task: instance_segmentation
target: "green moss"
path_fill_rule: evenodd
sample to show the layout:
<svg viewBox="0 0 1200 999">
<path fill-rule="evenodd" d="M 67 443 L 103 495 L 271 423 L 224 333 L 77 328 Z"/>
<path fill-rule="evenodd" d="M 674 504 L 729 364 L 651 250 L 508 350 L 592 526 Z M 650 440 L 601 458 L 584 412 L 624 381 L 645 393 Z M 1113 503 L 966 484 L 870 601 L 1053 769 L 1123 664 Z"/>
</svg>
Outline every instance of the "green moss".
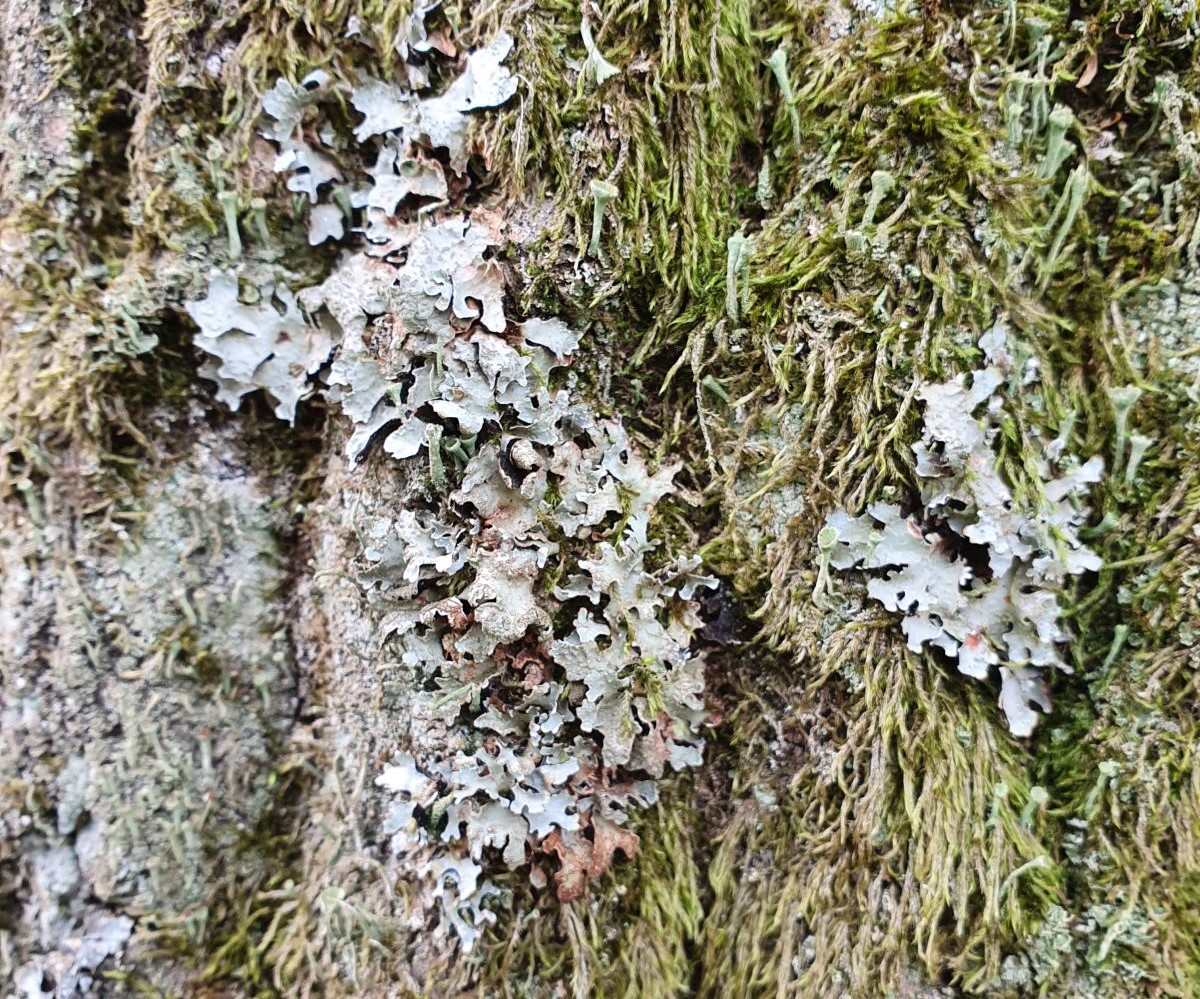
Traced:
<svg viewBox="0 0 1200 999">
<path fill-rule="evenodd" d="M 1039 367 L 1040 386 L 1016 400 L 998 443 L 1001 469 L 1023 502 L 1040 496 L 1039 444 L 1074 420 L 1073 451 L 1112 457 L 1111 385 L 1171 383 L 1167 369 L 1138 373 L 1121 313 L 1143 288 L 1177 269 L 1195 226 L 1196 174 L 1184 133 L 1195 117 L 1171 96 L 1197 82 L 1195 13 L 1127 3 L 995 5 L 942 4 L 859 23 L 837 39 L 815 9 L 800 15 L 782 5 L 673 8 L 652 14 L 641 4 L 609 6 L 593 34 L 607 59 L 630 70 L 597 89 L 576 81 L 568 60 L 582 55 L 576 8 L 555 6 L 510 26 L 527 41 L 516 56 L 533 92 L 488 126 L 489 148 L 515 193 L 547 194 L 558 211 L 550 239 L 532 249 L 527 297 L 600 319 L 631 360 L 616 383 L 659 373 L 663 388 L 653 420 L 689 458 L 721 526 L 704 554 L 746 594 L 760 597 L 761 639 L 785 653 L 781 676 L 750 668 L 741 697 L 773 683 L 820 734 L 821 766 L 803 759 L 774 809 L 750 803 L 765 784 L 761 719 L 774 710 L 754 705 L 728 720 L 742 816 L 720 834 L 696 961 L 704 995 L 735 979 L 756 995 L 796 981 L 803 992 L 899 989 L 913 969 L 972 991 L 1106 994 L 1124 974 L 1184 996 L 1194 990 L 1186 906 L 1195 880 L 1189 833 L 1191 757 L 1172 748 L 1193 742 L 1184 656 L 1166 622 L 1183 620 L 1178 583 L 1189 555 L 1173 556 L 1193 521 L 1189 402 L 1153 397 L 1137 425 L 1170 428 L 1131 487 L 1116 480 L 1096 497 L 1097 518 L 1114 511 L 1120 525 L 1099 543 L 1109 567 L 1080 594 L 1065 594 L 1077 674 L 1055 679 L 1056 713 L 1030 748 L 1003 737 L 992 691 L 896 650 L 894 633 L 852 641 L 812 608 L 816 529 L 828 509 L 906 493 L 914 482 L 910 445 L 920 429 L 915 385 L 975 367 L 977 336 L 1002 314 Z M 580 265 L 590 226 L 589 181 L 609 178 L 622 190 L 604 235 L 606 262 Z M 739 230 L 753 237 L 748 308 L 727 316 L 726 239 Z M 1036 960 L 1061 914 L 1078 928 L 1057 968 Z M 784 38 L 792 103 L 785 107 L 768 61 Z M 1102 127 L 1122 158 L 1080 157 Z M 563 302 L 566 266 L 582 267 L 586 288 Z M 764 501 L 798 486 L 808 503 L 780 508 Z M 772 196 L 760 205 L 755 180 L 769 157 Z M 1023 822 L 1036 783 L 1050 803 Z M 1123 760 L 1120 779 L 1098 781 L 1107 760 Z M 677 97 L 704 92 L 722 99 L 687 103 Z M 1130 629 L 1112 657 L 1117 624 Z"/>
<path fill-rule="evenodd" d="M 997 973 L 1001 958 L 1037 925 L 1045 904 L 1056 897 L 1063 874 L 1041 841 L 1046 819 L 1031 803 L 1031 783 L 1022 749 L 994 729 L 986 699 L 900 651 L 882 624 L 844 629 L 824 638 L 818 678 L 804 688 L 779 684 L 775 695 L 796 707 L 781 731 L 763 723 L 769 712 L 752 696 L 734 718 L 738 765 L 733 790 L 747 799 L 720 840 L 709 873 L 714 896 L 703 923 L 701 995 L 722 995 L 723 982 L 743 981 L 746 995 L 774 995 L 779 987 L 814 995 L 898 993 L 913 968 L 935 982 L 950 974 L 970 992 Z M 858 677 L 858 697 L 848 697 L 840 676 L 848 665 Z"/>
<path fill-rule="evenodd" d="M 656 808 L 633 821 L 642 843 L 634 861 L 618 864 L 594 888 L 593 898 L 559 907 L 543 899 L 540 904 L 532 900 L 527 886 L 516 884 L 517 910 L 527 915 L 495 932 L 479 962 L 482 975 L 478 994 L 526 999 L 554 995 L 556 987 L 569 986 L 575 994 L 623 997 L 681 997 L 690 995 L 703 916 L 700 821 L 692 803 L 689 783 L 681 781 Z"/>
<path fill-rule="evenodd" d="M 264 955 L 272 935 L 287 913 L 281 910 L 288 899 L 287 888 L 302 876 L 302 860 L 296 810 L 306 788 L 312 788 L 314 774 L 305 766 L 285 769 L 273 785 L 274 804 L 254 831 L 239 846 L 248 862 L 242 866 L 252 872 L 248 880 L 242 872 L 212 892 L 210 925 L 201 949 L 186 943 L 183 954 L 199 965 L 204 979 L 215 984 L 236 981 L 252 995 L 271 995 L 277 983 L 272 981 L 272 967 Z"/>
<path fill-rule="evenodd" d="M 1200 985 L 1200 971 L 1193 927 L 1198 859 L 1191 836 L 1198 812 L 1193 746 L 1199 737 L 1189 635 L 1199 613 L 1189 573 L 1196 557 L 1191 531 L 1200 491 L 1188 444 L 1198 416 L 1194 401 L 1170 391 L 1171 375 L 1164 369 L 1146 372 L 1151 383 L 1168 389 L 1143 398 L 1134 414 L 1135 425 L 1162 428 L 1154 462 L 1144 463 L 1133 486 L 1114 480 L 1102 494 L 1104 508 L 1118 517 L 1118 527 L 1097 541 L 1107 562 L 1094 589 L 1075 609 L 1077 680 L 1063 690 L 1061 724 L 1042 735 L 1038 760 L 1043 779 L 1059 789 L 1062 852 L 1069 862 L 1069 892 L 1074 912 L 1096 912 L 1096 924 L 1076 962 L 1115 996 L 1133 971 L 1170 995 L 1191 995 Z"/>
<path fill-rule="evenodd" d="M 161 141 L 164 127 L 177 147 L 162 162 L 180 162 L 189 155 L 189 139 L 205 128 L 202 98 L 172 104 L 159 95 L 191 21 L 153 2 L 145 7 L 123 3 L 61 11 L 42 40 L 54 59 L 52 92 L 70 109 L 70 154 L 30 181 L 0 224 L 8 240 L 21 251 L 0 296 L 0 305 L 13 330 L 0 347 L 0 363 L 11 375 L 0 388 L 0 491 L 13 478 L 51 474 L 65 446 L 114 473 L 128 457 L 125 446 L 133 442 L 142 461 L 155 458 L 139 430 L 138 402 L 153 394 L 163 363 L 138 361 L 155 347 L 167 304 L 198 269 L 180 261 L 182 250 L 198 250 L 193 227 L 206 223 L 203 188 L 164 206 L 168 214 L 155 214 L 153 203 L 162 194 L 158 175 L 148 168 L 151 133 Z M 167 120 L 183 103 L 191 125 L 176 134 Z M 97 498 L 111 493 L 113 482 L 103 475 L 85 485 Z M 156 39 L 164 24 L 184 32 L 173 48 Z"/>
</svg>

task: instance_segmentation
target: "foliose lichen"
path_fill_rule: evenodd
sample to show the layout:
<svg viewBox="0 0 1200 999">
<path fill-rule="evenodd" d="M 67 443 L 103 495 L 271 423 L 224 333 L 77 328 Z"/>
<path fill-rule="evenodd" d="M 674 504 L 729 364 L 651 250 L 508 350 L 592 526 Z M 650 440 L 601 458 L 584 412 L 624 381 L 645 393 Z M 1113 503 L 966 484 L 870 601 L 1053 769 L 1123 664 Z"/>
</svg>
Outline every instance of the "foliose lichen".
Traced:
<svg viewBox="0 0 1200 999">
<path fill-rule="evenodd" d="M 1037 469 L 1043 486 L 1039 498 L 1019 500 L 1000 474 L 994 449 L 1004 412 L 1003 386 L 1036 380 L 1036 368 L 1016 372 L 1003 325 L 998 324 L 979 341 L 990 364 L 970 376 L 923 386 L 917 395 L 925 403 L 923 436 L 913 448 L 921 484 L 920 505 L 906 514 L 898 504 L 874 503 L 858 518 L 837 510 L 826 520 L 827 564 L 837 569 L 887 570 L 869 580 L 866 592 L 890 611 L 903 613 L 902 627 L 912 652 L 934 647 L 955 661 L 960 673 L 982 680 L 998 665 L 1001 679 L 1000 703 L 1012 733 L 1030 736 L 1039 716 L 1030 706 L 1051 710 L 1043 671 L 1050 667 L 1071 672 L 1059 649 L 1070 637 L 1061 619 L 1058 595 L 1071 578 L 1100 568 L 1100 560 L 1079 538 L 1088 513 L 1081 497 L 1103 474 L 1103 460 L 1096 456 L 1082 463 L 1065 454 L 1066 436 L 1044 445 Z"/>
<path fill-rule="evenodd" d="M 292 421 L 300 398 L 319 393 L 350 420 L 346 456 L 353 467 L 377 447 L 395 459 L 425 459 L 434 502 L 361 524 L 362 551 L 352 576 L 386 614 L 379 639 L 409 670 L 419 689 L 413 708 L 429 737 L 418 745 L 398 746 L 375 784 L 394 798 L 381 830 L 397 868 L 425 876 L 427 900 L 442 909 L 441 933 L 453 929 L 468 950 L 494 915 L 483 904 L 499 892 L 484 876 L 498 865 L 530 868 L 535 886 L 548 880 L 537 856 L 555 858 L 558 898 L 572 900 L 621 853 L 633 855 L 639 839 L 625 827 L 629 811 L 657 800 L 656 778 L 700 763 L 705 719 L 702 661 L 689 650 L 700 622 L 693 597 L 713 582 L 699 572 L 699 558 L 665 553 L 650 533 L 652 509 L 671 490 L 678 464 L 651 472 L 619 421 L 602 418 L 573 396 L 567 365 L 582 335 L 554 317 L 513 322 L 504 312 L 503 217 L 476 205 L 446 207 L 449 188 L 470 189 L 465 169 L 472 149 L 467 112 L 508 101 L 518 84 L 502 64 L 513 42 L 504 34 L 467 57 L 466 70 L 437 97 L 416 96 L 429 81 L 421 61 L 410 63 L 409 85 L 365 79 L 347 85 L 315 73 L 297 87 L 280 80 L 263 105 L 271 120 L 261 132 L 280 149 L 274 169 L 290 173 L 286 186 L 314 202 L 310 243 L 357 237 L 325 280 L 296 294 L 243 270 L 258 305 L 241 302 L 234 272 L 215 273 L 207 297 L 187 304 L 201 331 L 195 343 L 215 358 L 202 372 L 219 382 L 218 398 L 235 407 L 243 395 L 261 387 L 276 400 L 276 416 Z M 323 115 L 322 99 L 340 89 L 361 118 L 348 145 Z"/>
</svg>

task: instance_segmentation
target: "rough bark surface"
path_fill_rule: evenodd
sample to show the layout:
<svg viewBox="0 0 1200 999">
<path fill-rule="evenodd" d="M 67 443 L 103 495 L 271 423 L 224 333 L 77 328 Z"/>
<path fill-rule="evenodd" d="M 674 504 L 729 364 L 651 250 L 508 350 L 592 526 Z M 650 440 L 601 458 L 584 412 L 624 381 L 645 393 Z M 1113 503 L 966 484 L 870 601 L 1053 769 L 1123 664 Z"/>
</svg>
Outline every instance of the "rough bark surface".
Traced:
<svg viewBox="0 0 1200 999">
<path fill-rule="evenodd" d="M 693 3 L 450 3 L 379 0 L 6 0 L 0 7 L 0 988 L 2 996 L 440 996 L 1189 997 L 1200 993 L 1200 692 L 1196 644 L 1200 631 L 1200 17 L 1194 3 L 704 0 Z M 327 300 L 304 319 L 337 343 L 310 365 L 251 371 L 231 413 L 196 304 L 229 274 L 246 309 L 317 301 L 324 281 L 368 245 L 373 269 L 405 266 L 417 233 L 464 220 L 486 234 L 483 251 L 431 279 L 438 309 Z M 578 726 L 563 758 L 529 751 L 510 768 L 566 767 L 517 821 L 493 779 L 515 711 L 558 681 L 580 717 L 548 704 L 533 724 Z M 378 585 L 375 525 L 407 512 L 466 526 L 454 550 L 471 569 L 430 572 Z M 911 589 L 942 578 L 965 619 L 1004 576 L 1012 549 L 1044 565 L 995 598 L 1005 609 L 978 629 L 939 618 Z M 587 635 L 598 659 L 639 627 L 679 659 L 666 673 L 643 649 L 604 681 L 553 671 Z M 543 440 L 501 383 L 511 347 L 538 398 L 580 407 Z M 389 384 L 360 420 L 328 360 L 350 356 L 351 331 Z M 491 382 L 404 412 L 415 377 L 443 378 L 466 341 Z M 476 660 L 461 655 L 469 629 L 511 597 L 529 620 Z M 477 598 L 470 573 L 537 537 L 536 568 Z M 703 762 L 685 726 L 696 698 L 688 656 L 704 659 Z M 409 632 L 446 656 L 439 674 L 397 638 Z M 615 478 L 582 492 L 589 459 Z M 565 530 L 548 522 L 573 503 L 586 510 Z M 369 201 L 382 174 L 403 193 Z M 294 415 L 270 385 L 302 395 Z M 470 686 L 486 659 L 504 673 Z"/>
</svg>

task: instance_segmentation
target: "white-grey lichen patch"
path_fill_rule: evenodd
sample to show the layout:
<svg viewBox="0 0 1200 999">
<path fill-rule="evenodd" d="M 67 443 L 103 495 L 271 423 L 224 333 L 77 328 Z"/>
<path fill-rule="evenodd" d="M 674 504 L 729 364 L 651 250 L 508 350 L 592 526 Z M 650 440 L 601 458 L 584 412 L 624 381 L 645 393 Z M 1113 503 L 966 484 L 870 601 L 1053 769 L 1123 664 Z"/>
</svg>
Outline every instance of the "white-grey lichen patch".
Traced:
<svg viewBox="0 0 1200 999">
<path fill-rule="evenodd" d="M 506 327 L 500 269 L 482 254 L 500 237 L 483 222 L 452 218 L 415 233 L 402 266 L 374 259 L 366 252 L 347 257 L 329 279 L 301 296 L 309 310 L 326 309 L 342 329 L 342 347 L 330 368 L 330 396 L 356 424 L 346 448 L 351 459 L 359 458 L 374 438 L 395 458 L 411 457 L 424 448 L 431 420 L 448 421 L 446 433 L 472 439 L 486 425 L 497 426 L 500 406 L 511 405 L 535 433 L 540 417 L 534 406 L 535 386 L 544 385 L 557 358 L 539 346 L 498 336 Z M 368 346 L 368 341 L 397 328 L 404 330 L 402 338 L 393 338 L 387 357 Z M 461 330 L 477 320 L 480 327 L 465 337 Z M 552 394 L 545 395 L 546 405 L 553 405 Z"/>
<path fill-rule="evenodd" d="M 312 210 L 308 241 L 309 245 L 316 246 L 329 240 L 338 241 L 345 235 L 345 223 L 343 210 L 337 204 L 322 204 L 315 206 Z"/>
<path fill-rule="evenodd" d="M 56 999 L 97 994 L 93 988 L 108 959 L 122 953 L 130 937 L 135 922 L 126 915 L 114 915 L 98 908 L 91 908 L 81 927 L 73 932 L 69 922 L 58 928 L 63 931 L 58 950 L 17 969 L 13 976 L 13 983 L 22 999 Z"/>
<path fill-rule="evenodd" d="M 489 45 L 468 55 L 464 71 L 438 96 L 421 97 L 402 84 L 364 77 L 354 85 L 334 81 L 321 70 L 308 75 L 297 87 L 282 78 L 262 99 L 267 120 L 260 133 L 279 147 L 273 170 L 288 174 L 286 188 L 305 195 L 314 206 L 309 241 L 315 246 L 332 232 L 328 200 L 344 175 L 334 150 L 340 142 L 320 113 L 320 101 L 333 90 L 340 90 L 363 119 L 354 127 L 353 138 L 360 144 L 378 136 L 386 139 L 373 175 L 376 186 L 365 199 L 361 188 L 346 191 L 355 207 L 369 206 L 368 218 L 378 234 L 400 199 L 411 196 L 440 200 L 446 197 L 446 184 L 440 165 L 419 155 L 420 148 L 444 149 L 455 174 L 463 175 L 470 152 L 470 112 L 502 105 L 516 93 L 517 80 L 503 64 L 512 48 L 513 38 L 502 32 Z M 429 34 L 420 27 L 424 13 L 436 7 L 430 3 L 413 16 L 408 48 L 420 53 L 431 49 Z"/>
<path fill-rule="evenodd" d="M 656 778 L 700 763 L 705 712 L 702 661 L 689 650 L 699 628 L 695 592 L 713 584 L 699 569 L 699 559 L 666 553 L 651 533 L 652 510 L 672 489 L 677 463 L 651 470 L 618 421 L 599 418 L 572 396 L 567 366 L 583 335 L 554 317 L 514 321 L 505 307 L 504 219 L 488 211 L 446 205 L 449 185 L 438 155 L 462 176 L 470 149 L 468 112 L 508 101 L 518 83 L 503 65 L 513 39 L 504 35 L 467 57 L 464 73 L 438 97 L 419 96 L 401 83 L 364 80 L 349 88 L 349 103 L 362 119 L 336 155 L 343 173 L 362 177 L 346 190 L 354 244 L 324 281 L 292 299 L 272 290 L 282 309 L 244 304 L 233 275 L 216 276 L 207 298 L 188 305 L 201 330 L 200 347 L 218 357 L 219 398 L 233 405 L 252 388 L 264 388 L 280 403 L 276 413 L 289 420 L 305 391 L 320 391 L 350 423 L 346 451 L 352 468 L 374 447 L 396 459 L 423 458 L 436 502 L 363 519 L 357 564 L 349 569 L 381 623 L 375 637 L 390 665 L 408 676 L 411 744 L 393 746 L 393 761 L 375 776 L 380 795 L 391 800 L 380 831 L 394 866 L 423 880 L 422 905 L 442 910 L 441 931 L 452 930 L 469 950 L 494 916 L 483 903 L 498 893 L 488 872 L 524 868 L 539 887 L 553 868 L 559 898 L 573 898 L 639 841 L 625 826 L 630 811 L 657 800 Z M 280 84 L 273 93 L 263 134 L 285 153 L 304 153 L 309 136 L 321 136 L 319 94 L 337 84 L 321 78 L 295 88 Z M 343 238 L 329 204 L 314 205 L 310 243 Z M 275 364 L 277 327 L 283 323 L 304 346 L 285 371 Z M 331 173 L 309 167 L 301 184 L 320 199 Z M 407 45 L 418 52 L 427 36 L 414 24 Z"/>
<path fill-rule="evenodd" d="M 341 172 L 334 159 L 312 147 L 302 128 L 307 110 L 316 105 L 330 83 L 330 76 L 319 69 L 305 77 L 297 88 L 282 78 L 263 97 L 263 110 L 272 121 L 263 126 L 262 134 L 280 147 L 273 169 L 277 172 L 288 172 L 287 190 L 307 195 L 311 203 L 317 202 L 322 189 L 341 178 Z"/>
<path fill-rule="evenodd" d="M 999 473 L 993 445 L 1003 413 L 1002 387 L 1009 378 L 1009 358 L 1001 327 L 981 339 L 990 366 L 965 377 L 923 387 L 918 395 L 925 404 L 923 437 L 914 447 L 922 504 L 907 515 L 895 504 L 874 504 L 858 518 L 837 510 L 825 522 L 833 540 L 828 562 L 833 568 L 879 570 L 868 582 L 867 592 L 889 610 L 904 614 L 902 625 L 910 650 L 937 648 L 955 661 L 960 672 L 982 680 L 998 665 L 1002 684 L 1000 703 L 1013 734 L 1031 735 L 1039 715 L 1031 706 L 1050 710 L 1043 671 L 1050 666 L 1070 673 L 1059 647 L 1070 638 L 1061 620 L 1058 595 L 1069 578 L 1100 568 L 1100 560 L 1078 537 L 1088 512 L 1082 501 L 1089 486 L 1099 480 L 1104 465 L 1097 456 L 1084 463 L 1049 456 L 1062 450 L 1050 445 L 1040 464 L 1044 499 L 1020 504 Z"/>
<path fill-rule="evenodd" d="M 308 380 L 326 361 L 335 341 L 327 330 L 305 321 L 296 304 L 295 296 L 288 288 L 267 284 L 254 289 L 258 300 L 254 305 L 240 301 L 238 277 L 230 273 L 214 272 L 206 298 L 185 303 L 188 312 L 199 328 L 194 343 L 211 357 L 201 366 L 200 374 L 218 383 L 218 398 L 236 411 L 243 397 L 256 389 L 264 389 L 275 402 L 274 411 L 278 417 L 294 423 L 296 405 L 310 390 Z"/>
<path fill-rule="evenodd" d="M 459 175 L 465 170 L 468 150 L 468 122 L 464 115 L 474 110 L 502 105 L 516 93 L 517 80 L 502 64 L 513 47 L 513 38 L 502 31 L 487 47 L 470 54 L 465 72 L 441 95 L 420 102 L 419 125 L 421 135 L 436 147 L 443 147 L 448 150 L 452 167 Z"/>
<path fill-rule="evenodd" d="M 548 443 L 508 434 L 484 445 L 468 463 L 449 512 L 421 517 L 408 512 L 369 526 L 359 577 L 388 611 L 389 648 L 416 673 L 415 712 L 468 727 L 463 748 L 448 758 L 400 751 L 376 782 L 397 795 L 386 823 L 393 853 L 442 876 L 445 859 L 464 849 L 474 865 L 498 856 L 508 868 L 523 867 L 542 853 L 561 857 L 556 877 L 560 898 L 574 898 L 612 860 L 611 843 L 630 853 L 637 843 L 623 827 L 628 811 L 657 797 L 653 778 L 699 764 L 704 719 L 702 662 L 689 651 L 698 622 L 693 601 L 697 588 L 711 585 L 694 559 L 667 559 L 656 569 L 647 564 L 657 546 L 646 537 L 651 508 L 671 488 L 674 466 L 652 476 L 618 423 L 594 420 L 584 408 L 559 405 Z M 458 876 L 442 880 L 438 898 L 466 946 L 472 945 L 483 920 L 478 907 L 490 884 Z M 520 417 L 506 411 L 501 417 L 521 431 Z"/>
<path fill-rule="evenodd" d="M 9 776 L 11 792 L 0 805 L 0 830 L 15 853 L 12 914 L 20 929 L 4 945 L 19 995 L 65 997 L 113 994 L 107 972 L 126 973 L 146 950 L 134 927 L 148 914 L 186 929 L 203 925 L 207 904 L 228 872 L 221 867 L 273 805 L 269 776 L 294 717 L 294 680 L 287 626 L 278 597 L 288 578 L 277 534 L 281 522 L 268 483 L 251 472 L 232 435 L 211 433 L 180 458 L 141 478 L 141 516 L 117 527 L 41 509 L 34 514 L 10 502 L 0 505 L 0 769 Z M 161 410 L 144 425 L 156 440 L 178 431 L 178 414 Z"/>
<path fill-rule="evenodd" d="M 1200 353 L 1196 350 L 1200 341 L 1200 268 L 1194 264 L 1173 277 L 1139 290 L 1122 314 L 1123 325 L 1128 328 L 1133 354 L 1143 374 L 1150 374 L 1150 358 L 1177 379 L 1191 399 L 1200 398 Z"/>
<path fill-rule="evenodd" d="M 508 373 L 522 390 L 530 362 L 504 357 L 505 344 L 476 342 L 475 349 L 454 346 L 452 323 L 479 320 L 486 332 L 504 332 L 503 277 L 490 252 L 501 242 L 498 222 L 485 213 L 430 219 L 429 208 L 443 204 L 449 189 L 440 163 L 427 153 L 430 148 L 447 150 L 454 170 L 464 170 L 469 143 L 469 111 L 503 103 L 515 93 L 516 79 L 501 65 L 513 42 L 504 35 L 468 57 L 465 72 L 439 97 L 419 98 L 398 84 L 366 79 L 348 89 L 351 105 L 364 116 L 353 135 L 375 162 L 364 170 L 363 185 L 346 189 L 346 203 L 362 213 L 353 229 L 365 237 L 364 251 L 345 257 L 334 276 L 302 297 L 310 313 L 327 307 L 345 335 L 330 377 L 331 393 L 359 427 L 349 446 L 354 458 L 383 426 L 392 427 L 383 448 L 395 457 L 410 457 L 422 447 L 426 424 L 415 412 L 428 404 L 436 411 L 454 411 L 470 435 L 495 415 L 484 403 L 491 395 L 486 364 L 508 364 Z M 297 402 L 310 390 L 310 379 L 328 359 L 337 341 L 318 324 L 304 322 L 288 289 L 268 283 L 240 291 L 235 273 L 215 273 L 206 297 L 185 304 L 199 328 L 196 345 L 212 356 L 200 373 L 218 383 L 218 397 L 234 409 L 248 392 L 262 388 L 275 400 L 277 416 L 293 421 Z M 320 98 L 338 85 L 318 71 L 294 87 L 282 79 L 263 99 L 269 120 L 261 133 L 280 147 L 275 169 L 293 171 L 287 187 L 308 194 L 314 203 L 330 183 L 342 176 L 330 157 L 312 150 L 310 142 L 340 141 L 321 120 Z M 343 239 L 348 230 L 342 206 L 332 201 L 313 204 L 308 240 L 311 245 Z M 395 356 L 384 363 L 366 349 L 372 318 L 383 315 L 408 331 Z M 395 373 L 413 376 L 411 387 L 396 385 Z M 418 356 L 430 359 L 423 372 L 413 370 Z"/>
</svg>

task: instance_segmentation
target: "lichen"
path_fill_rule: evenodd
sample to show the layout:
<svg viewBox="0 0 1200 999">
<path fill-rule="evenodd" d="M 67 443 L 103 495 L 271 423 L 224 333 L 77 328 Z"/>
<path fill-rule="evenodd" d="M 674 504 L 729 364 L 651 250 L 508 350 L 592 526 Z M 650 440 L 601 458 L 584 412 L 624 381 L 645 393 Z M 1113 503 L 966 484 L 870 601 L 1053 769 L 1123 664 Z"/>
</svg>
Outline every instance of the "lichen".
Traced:
<svg viewBox="0 0 1200 999">
<path fill-rule="evenodd" d="M 375 444 L 396 460 L 426 455 L 435 486 L 451 473 L 450 504 L 365 524 L 359 582 L 387 612 L 381 634 L 422 692 L 410 706 L 415 715 L 464 729 L 441 744 L 404 748 L 375 783 L 399 795 L 384 825 L 393 857 L 428 876 L 430 897 L 468 951 L 494 916 L 481 906 L 497 889 L 481 876 L 497 851 L 508 868 L 524 867 L 533 856 L 554 855 L 558 897 L 569 902 L 609 868 L 617 851 L 632 856 L 639 841 L 623 828 L 630 810 L 656 801 L 653 777 L 700 764 L 704 712 L 702 663 L 688 651 L 699 624 L 693 596 L 713 582 L 698 572 L 699 560 L 676 554 L 646 565 L 657 544 L 647 536 L 655 504 L 671 490 L 678 465 L 651 473 L 619 422 L 599 419 L 555 383 L 582 336 L 557 319 L 531 318 L 512 330 L 504 312 L 504 271 L 487 254 L 502 241 L 499 219 L 482 211 L 438 211 L 446 180 L 428 151 L 447 153 L 452 171 L 463 173 L 468 147 L 467 112 L 507 101 L 517 84 L 501 64 L 513 43 L 504 35 L 469 57 L 463 74 L 438 97 L 418 98 L 400 84 L 363 80 L 349 89 L 350 104 L 364 117 L 353 133 L 360 162 L 373 160 L 372 185 L 348 198 L 361 241 L 322 283 L 299 293 L 309 321 L 301 319 L 286 288 L 259 287 L 259 306 L 241 303 L 233 274 L 215 274 L 206 298 L 187 304 L 201 331 L 196 344 L 223 362 L 200 372 L 219 381 L 218 400 L 236 406 L 244 393 L 263 387 L 277 400 L 276 415 L 288 420 L 326 362 L 325 393 L 354 423 L 346 454 L 354 464 Z M 319 75 L 297 89 L 282 81 L 271 91 L 265 135 L 282 149 L 275 169 L 294 170 L 305 115 L 339 84 Z M 331 170 L 299 187 L 315 201 Z M 318 116 L 308 126 L 334 141 Z M 340 158 L 349 173 L 352 147 L 342 147 Z M 416 181 L 424 170 L 438 182 L 431 188 Z"/>
<path fill-rule="evenodd" d="M 1000 704 L 1014 735 L 1030 736 L 1039 717 L 1029 705 L 1051 710 L 1041 670 L 1051 667 L 1071 672 L 1058 649 L 1070 639 L 1061 622 L 1059 595 L 1070 578 L 1101 569 L 1101 561 L 1078 537 L 1089 511 L 1079 499 L 1101 477 L 1104 462 L 1098 457 L 1065 469 L 1064 437 L 1045 445 L 1039 465 L 1042 494 L 1020 505 L 997 471 L 994 443 L 1004 417 L 1002 384 L 1017 392 L 1038 374 L 1015 369 L 1003 325 L 996 325 L 981 341 L 990 364 L 972 374 L 969 389 L 962 375 L 952 382 L 920 387 L 916 396 L 925 403 L 923 435 L 914 446 L 922 507 L 905 517 L 898 505 L 877 503 L 859 518 L 837 510 L 825 522 L 831 536 L 827 559 L 835 569 L 893 567 L 886 576 L 869 580 L 868 593 L 890 611 L 903 613 L 902 629 L 913 652 L 934 646 L 954 661 L 961 673 L 984 680 L 998 663 L 1001 681 Z"/>
<path fill-rule="evenodd" d="M 474 863 L 484 859 L 484 846 L 502 848 L 506 867 L 523 867 L 540 853 L 557 855 L 561 865 L 555 875 L 560 900 L 574 899 L 611 864 L 615 848 L 632 855 L 638 840 L 621 829 L 628 812 L 658 799 L 652 778 L 699 764 L 704 712 L 700 661 L 688 652 L 697 624 L 692 597 L 712 581 L 696 573 L 696 562 L 676 559 L 651 572 L 644 563 L 652 548 L 645 534 L 655 501 L 670 488 L 670 470 L 652 480 L 619 425 L 598 423 L 577 408 L 563 411 L 556 441 L 520 456 L 521 437 L 482 447 L 466 466 L 462 489 L 451 495 L 467 514 L 420 519 L 410 514 L 369 528 L 371 547 L 364 551 L 365 582 L 388 610 L 386 633 L 420 689 L 412 710 L 418 715 L 464 725 L 463 748 L 447 758 L 422 749 L 387 768 L 376 782 L 401 794 L 387 822 L 395 855 L 416 857 L 424 868 L 441 863 L 435 832 L 446 845 L 464 841 Z M 589 503 L 582 517 L 573 508 L 620 484 L 629 492 L 623 530 L 611 521 L 622 507 Z M 450 917 L 479 901 L 462 891 L 451 900 Z M 478 914 L 466 926 L 455 922 L 465 944 L 474 944 Z M 549 476 L 562 477 L 558 503 L 546 499 Z M 595 538 L 617 536 L 617 545 Z"/>
</svg>

